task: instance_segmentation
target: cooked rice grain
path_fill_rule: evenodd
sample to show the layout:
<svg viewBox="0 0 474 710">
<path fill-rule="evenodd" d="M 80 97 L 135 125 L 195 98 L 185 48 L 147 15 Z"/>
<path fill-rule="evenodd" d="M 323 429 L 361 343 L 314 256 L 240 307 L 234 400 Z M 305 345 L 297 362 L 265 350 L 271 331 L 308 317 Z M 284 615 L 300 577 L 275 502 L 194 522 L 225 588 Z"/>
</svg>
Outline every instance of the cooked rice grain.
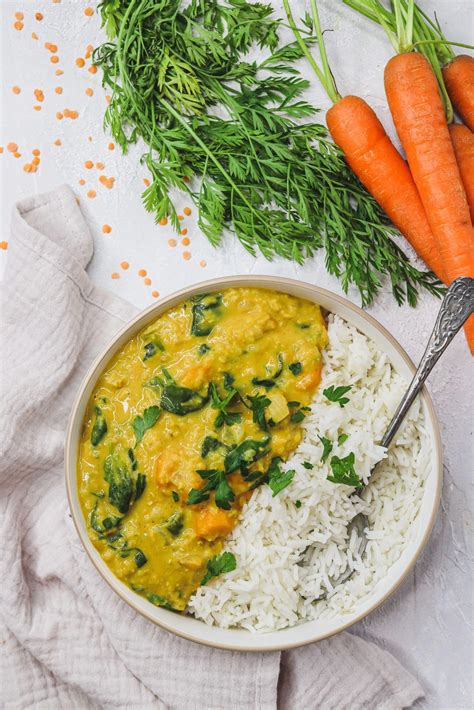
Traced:
<svg viewBox="0 0 474 710">
<path fill-rule="evenodd" d="M 238 627 L 257 632 L 272 631 L 294 625 L 304 620 L 329 618 L 354 612 L 398 559 L 414 531 L 430 463 L 430 443 L 420 402 L 415 403 L 388 453 L 375 443 L 381 439 L 408 384 L 393 369 L 387 356 L 378 350 L 372 341 L 339 317 L 329 316 L 329 346 L 325 352 L 322 381 L 309 414 L 304 422 L 305 437 L 285 468 L 297 470 L 293 482 L 273 499 L 269 486 L 259 488 L 244 509 L 239 523 L 226 543 L 226 548 L 236 556 L 237 568 L 199 589 L 190 601 L 189 610 L 198 618 L 221 627 Z M 384 458 L 362 500 L 351 493 L 354 489 L 325 480 L 331 471 L 329 461 L 321 464 L 322 446 L 319 435 L 334 441 L 332 455 L 343 457 L 355 451 L 357 473 L 366 482 L 374 465 Z M 359 540 L 354 530 L 348 545 L 347 525 L 358 512 L 366 513 L 370 522 L 367 547 L 362 559 L 359 553 Z M 326 387 L 352 384 L 348 404 L 343 408 L 322 395 Z M 333 589 L 330 580 L 343 572 L 348 566 L 358 572 L 353 578 Z M 341 433 L 349 434 L 348 440 L 338 446 L 337 439 Z M 313 469 L 304 468 L 303 461 L 312 462 Z M 301 500 L 300 509 L 294 504 Z"/>
</svg>

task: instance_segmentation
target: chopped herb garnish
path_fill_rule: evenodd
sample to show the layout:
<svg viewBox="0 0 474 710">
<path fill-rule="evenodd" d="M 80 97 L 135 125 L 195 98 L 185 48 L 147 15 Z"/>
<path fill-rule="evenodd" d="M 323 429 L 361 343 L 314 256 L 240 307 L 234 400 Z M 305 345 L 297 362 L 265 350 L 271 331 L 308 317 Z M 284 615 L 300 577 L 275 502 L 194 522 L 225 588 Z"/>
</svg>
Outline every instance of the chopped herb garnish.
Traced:
<svg viewBox="0 0 474 710">
<path fill-rule="evenodd" d="M 218 449 L 219 448 L 225 446 L 216 438 L 211 436 L 207 436 L 202 440 L 201 451 L 201 456 L 204 460 L 209 453 Z"/>
<path fill-rule="evenodd" d="M 201 586 L 206 585 L 211 579 L 220 575 L 221 574 L 235 570 L 237 566 L 235 557 L 232 552 L 225 551 L 220 555 L 216 555 L 207 562 L 207 571 L 201 582 Z"/>
<path fill-rule="evenodd" d="M 226 408 L 230 405 L 231 402 L 238 393 L 238 392 L 235 388 L 230 389 L 225 397 L 221 398 L 215 383 L 211 383 L 210 388 L 211 402 L 211 406 L 219 411 L 214 423 L 216 428 L 220 428 L 225 424 L 230 426 L 241 421 L 241 414 L 237 412 L 228 412 Z"/>
<path fill-rule="evenodd" d="M 144 409 L 143 417 L 138 415 L 134 419 L 132 423 L 132 427 L 135 434 L 137 444 L 141 442 L 146 431 L 154 426 L 154 424 L 158 421 L 161 411 L 159 407 L 154 405 Z"/>
<path fill-rule="evenodd" d="M 295 502 L 295 506 L 297 509 L 301 508 L 302 504 L 300 500 L 296 500 Z"/>
<path fill-rule="evenodd" d="M 272 491 L 272 496 L 274 497 L 282 490 L 290 484 L 295 475 L 295 470 L 282 471 L 280 467 L 282 460 L 278 457 L 273 457 L 268 470 L 268 483 Z"/>
<path fill-rule="evenodd" d="M 100 407 L 96 406 L 94 409 L 96 418 L 91 432 L 91 443 L 93 447 L 97 446 L 106 434 L 108 429 L 106 420 L 104 415 Z"/>
<path fill-rule="evenodd" d="M 298 401 L 289 401 L 288 403 L 288 407 L 291 408 L 296 408 L 300 406 L 300 402 Z"/>
<path fill-rule="evenodd" d="M 334 402 L 338 402 L 341 408 L 342 408 L 350 401 L 349 398 L 343 396 L 352 389 L 352 385 L 335 387 L 332 384 L 330 387 L 323 390 L 323 394 L 329 401 Z"/>
<path fill-rule="evenodd" d="M 295 377 L 296 376 L 301 373 L 302 369 L 303 369 L 302 366 L 301 362 L 294 362 L 288 366 L 288 368 L 292 373 Z"/>
<path fill-rule="evenodd" d="M 296 327 L 297 327 L 300 329 L 308 329 L 310 328 L 310 324 L 308 323 L 296 323 Z"/>
<path fill-rule="evenodd" d="M 343 444 L 349 437 L 349 435 L 345 433 L 341 433 L 339 436 L 337 441 L 339 445 Z"/>
<path fill-rule="evenodd" d="M 248 396 L 247 398 L 250 403 L 253 415 L 253 422 L 258 424 L 260 429 L 263 431 L 267 431 L 267 424 L 265 416 L 265 408 L 272 404 L 271 400 L 265 395 L 258 395 L 253 396 Z"/>
<path fill-rule="evenodd" d="M 318 436 L 318 437 L 323 445 L 323 453 L 321 457 L 321 461 L 324 463 L 328 458 L 331 452 L 332 452 L 333 446 L 332 442 L 327 438 L 323 436 Z"/>
<path fill-rule="evenodd" d="M 303 409 L 297 410 L 299 411 L 293 412 L 290 416 L 290 421 L 293 423 L 299 423 L 304 420 L 305 416 Z"/>
<path fill-rule="evenodd" d="M 214 469 L 206 469 L 204 470 L 196 470 L 200 477 L 206 481 L 205 485 L 200 489 L 191 489 L 188 495 L 187 504 L 196 504 L 208 500 L 210 496 L 210 491 L 215 491 L 215 501 L 217 506 L 222 509 L 229 510 L 235 498 L 235 495 L 230 486 L 227 480 L 225 471 Z"/>
<path fill-rule="evenodd" d="M 239 469 L 244 477 L 249 466 L 259 458 L 265 455 L 268 451 L 267 446 L 270 440 L 270 435 L 267 436 L 261 440 L 257 440 L 249 439 L 245 440 L 229 451 L 225 458 L 224 463 L 225 473 L 231 473 Z"/>
<path fill-rule="evenodd" d="M 314 468 L 313 464 L 308 461 L 304 461 L 302 464 L 304 468 L 310 470 Z"/>
<path fill-rule="evenodd" d="M 204 355 L 208 352 L 210 351 L 210 346 L 204 343 L 198 347 L 198 352 L 200 355 Z"/>
<path fill-rule="evenodd" d="M 327 477 L 328 480 L 334 483 L 352 486 L 359 486 L 363 483 L 354 469 L 355 457 L 354 452 L 350 452 L 346 457 L 342 458 L 335 456 L 331 458 L 330 463 L 332 471 L 332 475 Z"/>
<path fill-rule="evenodd" d="M 180 497 L 178 493 L 174 490 L 172 492 L 172 497 L 174 501 L 174 502 L 178 502 L 180 499 Z"/>
<path fill-rule="evenodd" d="M 224 373 L 223 374 L 223 378 L 224 388 L 228 390 L 232 389 L 235 380 L 234 376 L 227 372 L 226 372 Z"/>
</svg>

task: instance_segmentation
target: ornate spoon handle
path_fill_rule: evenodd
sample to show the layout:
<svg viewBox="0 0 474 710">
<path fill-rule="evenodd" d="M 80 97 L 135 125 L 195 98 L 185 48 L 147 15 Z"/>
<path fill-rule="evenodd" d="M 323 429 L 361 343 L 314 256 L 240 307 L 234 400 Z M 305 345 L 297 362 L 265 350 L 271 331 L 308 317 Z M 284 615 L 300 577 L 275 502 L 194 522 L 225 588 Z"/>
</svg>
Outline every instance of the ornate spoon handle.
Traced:
<svg viewBox="0 0 474 710">
<path fill-rule="evenodd" d="M 452 282 L 445 295 L 432 333 L 426 349 L 411 383 L 400 404 L 381 442 L 381 446 L 388 447 L 417 395 L 423 386 L 427 378 L 437 361 L 468 318 L 474 311 L 474 278 L 460 277 Z"/>
</svg>

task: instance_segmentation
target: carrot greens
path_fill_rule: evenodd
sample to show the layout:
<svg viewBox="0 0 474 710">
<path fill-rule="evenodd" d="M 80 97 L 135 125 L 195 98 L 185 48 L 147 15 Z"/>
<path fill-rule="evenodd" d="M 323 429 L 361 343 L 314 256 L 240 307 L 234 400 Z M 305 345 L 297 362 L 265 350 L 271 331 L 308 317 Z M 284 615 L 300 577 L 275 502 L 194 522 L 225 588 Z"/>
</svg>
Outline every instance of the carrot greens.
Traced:
<svg viewBox="0 0 474 710">
<path fill-rule="evenodd" d="M 184 191 L 198 205 L 198 225 L 213 245 L 219 245 L 224 230 L 230 229 L 252 255 L 258 250 L 268 258 L 277 255 L 300 263 L 324 246 L 328 271 L 339 278 L 345 291 L 352 284 L 358 288 L 363 304 L 370 304 L 381 285 L 382 276 L 388 276 L 396 301 L 415 304 L 419 287 L 437 293 L 440 285 L 432 274 L 414 269 L 394 239 L 396 233 L 378 205 L 348 168 L 339 149 L 327 137 L 325 127 L 312 119 L 318 111 L 302 95 L 310 83 L 302 78 L 294 65 L 302 56 L 305 43 L 280 44 L 278 35 L 281 21 L 273 17 L 271 5 L 243 0 L 103 0 L 99 8 L 110 40 L 94 50 L 94 62 L 103 69 L 103 84 L 112 90 L 104 122 L 124 152 L 140 140 L 148 146 L 141 160 L 150 172 L 151 182 L 143 194 L 144 205 L 158 221 L 167 216 L 177 231 L 181 231 L 175 201 L 178 191 Z M 253 60 L 249 52 L 258 45 L 266 53 L 263 59 Z"/>
</svg>

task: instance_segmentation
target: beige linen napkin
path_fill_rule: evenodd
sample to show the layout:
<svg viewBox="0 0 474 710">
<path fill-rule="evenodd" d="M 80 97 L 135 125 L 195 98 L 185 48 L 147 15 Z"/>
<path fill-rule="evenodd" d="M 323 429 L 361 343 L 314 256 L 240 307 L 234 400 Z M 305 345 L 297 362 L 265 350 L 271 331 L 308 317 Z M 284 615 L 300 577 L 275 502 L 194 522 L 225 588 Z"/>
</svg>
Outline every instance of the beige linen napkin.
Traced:
<svg viewBox="0 0 474 710">
<path fill-rule="evenodd" d="M 92 238 L 71 189 L 65 187 L 22 201 L 14 208 L 6 276 L 2 291 L 1 314 L 1 386 L 0 497 L 1 501 L 0 614 L 3 624 L 1 699 L 5 708 L 61 708 L 196 708 L 264 709 L 295 708 L 390 710 L 407 707 L 424 694 L 417 681 L 388 653 L 346 632 L 322 643 L 284 653 L 250 654 L 215 650 L 174 637 L 138 615 L 108 588 L 85 554 L 70 521 L 63 478 L 63 451 L 65 430 L 73 397 L 90 363 L 101 348 L 136 311 L 131 305 L 92 285 L 85 270 L 93 252 Z"/>
</svg>

